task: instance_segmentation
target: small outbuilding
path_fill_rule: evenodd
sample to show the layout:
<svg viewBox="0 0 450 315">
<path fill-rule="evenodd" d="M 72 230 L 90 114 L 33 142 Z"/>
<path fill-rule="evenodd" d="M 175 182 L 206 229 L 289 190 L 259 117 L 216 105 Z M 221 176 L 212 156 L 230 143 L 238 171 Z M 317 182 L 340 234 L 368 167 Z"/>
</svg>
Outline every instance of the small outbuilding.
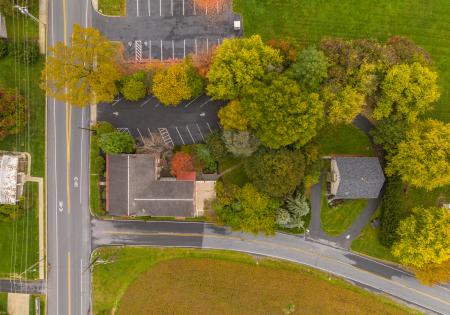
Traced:
<svg viewBox="0 0 450 315">
<path fill-rule="evenodd" d="M 0 154 L 0 204 L 13 204 L 17 203 L 22 195 L 23 191 L 23 187 L 25 180 L 25 175 L 22 169 L 26 163 L 26 159 L 23 155 L 9 154 Z"/>
<path fill-rule="evenodd" d="M 329 174 L 330 190 L 330 199 L 369 199 L 378 198 L 379 195 L 384 183 L 385 178 L 379 159 L 376 157 L 331 157 L 331 170 Z"/>
</svg>

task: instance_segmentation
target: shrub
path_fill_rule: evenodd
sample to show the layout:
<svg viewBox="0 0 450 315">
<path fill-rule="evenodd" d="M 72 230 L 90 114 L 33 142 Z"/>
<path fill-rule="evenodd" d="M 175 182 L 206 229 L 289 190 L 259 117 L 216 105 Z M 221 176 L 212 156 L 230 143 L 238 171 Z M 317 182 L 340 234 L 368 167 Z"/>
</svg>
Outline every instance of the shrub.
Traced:
<svg viewBox="0 0 450 315">
<path fill-rule="evenodd" d="M 317 51 L 314 47 L 310 47 L 301 51 L 298 55 L 297 60 L 291 67 L 289 71 L 293 78 L 299 82 L 303 86 L 311 90 L 317 89 L 322 82 L 327 78 L 327 70 L 329 65 L 329 61 L 322 51 Z"/>
<path fill-rule="evenodd" d="M 380 232 L 379 237 L 380 243 L 389 247 L 399 238 L 396 232 L 400 222 L 404 217 L 404 213 L 402 210 L 401 206 L 402 180 L 398 177 L 388 177 L 386 180 L 385 190 L 381 209 L 380 224 Z"/>
<path fill-rule="evenodd" d="M 171 163 L 171 175 L 176 176 L 182 172 L 187 172 L 194 171 L 193 160 L 192 156 L 187 153 L 183 152 L 176 152 L 172 158 Z"/>
<path fill-rule="evenodd" d="M 20 217 L 24 212 L 24 203 L 23 198 L 16 204 L 0 204 L 0 221 L 12 221 Z"/>
<path fill-rule="evenodd" d="M 215 171 L 217 167 L 217 166 L 216 162 L 208 148 L 209 147 L 205 144 L 198 144 L 196 147 L 196 157 L 203 162 L 204 165 L 207 170 L 211 171 Z"/>
<path fill-rule="evenodd" d="M 96 131 L 96 135 L 99 137 L 104 134 L 113 132 L 116 130 L 112 124 L 108 122 L 104 121 L 100 121 L 96 123 L 96 125 L 92 128 Z"/>
<path fill-rule="evenodd" d="M 0 38 L 0 58 L 7 56 L 8 52 L 8 40 L 5 38 Z"/>
<path fill-rule="evenodd" d="M 8 48 L 11 55 L 12 55 L 16 58 L 18 62 L 25 64 L 32 64 L 36 63 L 40 56 L 39 47 L 37 41 L 33 40 L 26 40 L 22 41 L 17 41 L 13 42 L 11 41 Z"/>
<path fill-rule="evenodd" d="M 123 133 L 118 131 L 114 131 L 114 132 L 102 134 L 99 138 L 98 142 L 99 146 L 105 153 L 109 154 L 132 153 L 135 151 L 135 141 L 133 137 L 128 133 Z"/>
<path fill-rule="evenodd" d="M 217 131 L 213 132 L 207 136 L 206 140 L 206 144 L 211 154 L 215 161 L 220 161 L 226 154 L 226 148 L 223 140 L 221 134 Z"/>
<path fill-rule="evenodd" d="M 146 76 L 144 71 L 139 71 L 131 75 L 125 77 L 121 79 L 121 86 L 120 91 L 126 100 L 132 101 L 136 101 L 146 96 L 147 92 Z"/>
<path fill-rule="evenodd" d="M 98 173 L 103 175 L 103 173 L 105 170 L 105 159 L 101 156 L 97 156 L 95 161 L 96 165 L 96 170 L 97 168 Z"/>
<path fill-rule="evenodd" d="M 27 121 L 26 106 L 25 99 L 13 89 L 0 89 L 0 139 L 3 139 L 8 136 L 16 134 L 22 131 Z"/>
</svg>

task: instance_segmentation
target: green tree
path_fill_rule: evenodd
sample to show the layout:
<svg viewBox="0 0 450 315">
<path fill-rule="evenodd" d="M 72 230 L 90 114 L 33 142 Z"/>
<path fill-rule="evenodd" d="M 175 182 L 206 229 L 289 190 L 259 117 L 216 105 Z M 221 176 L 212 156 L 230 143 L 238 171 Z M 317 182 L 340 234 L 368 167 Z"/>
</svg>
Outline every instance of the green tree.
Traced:
<svg viewBox="0 0 450 315">
<path fill-rule="evenodd" d="M 310 141 L 316 134 L 323 120 L 323 103 L 319 100 L 319 95 L 314 93 L 308 94 L 303 93 L 297 83 L 283 75 L 270 75 L 262 81 L 253 82 L 254 84 L 245 89 L 245 93 L 241 103 L 242 107 L 251 127 L 256 131 L 256 135 L 266 147 L 275 149 L 292 144 L 295 144 L 300 147 Z"/>
<path fill-rule="evenodd" d="M 147 95 L 147 90 L 146 75 L 144 71 L 139 71 L 131 75 L 125 77 L 121 79 L 121 87 L 120 91 L 123 95 L 126 100 L 132 101 L 136 101 L 143 98 Z"/>
<path fill-rule="evenodd" d="M 206 140 L 206 144 L 211 154 L 215 161 L 219 161 L 225 156 L 227 152 L 222 136 L 219 131 L 214 131 L 207 136 Z"/>
<path fill-rule="evenodd" d="M 259 148 L 260 142 L 254 135 L 247 131 L 225 130 L 223 133 L 223 138 L 226 148 L 229 152 L 235 156 L 247 157 L 251 155 Z"/>
<path fill-rule="evenodd" d="M 380 232 L 379 237 L 380 243 L 386 246 L 391 247 L 394 242 L 398 240 L 397 230 L 401 220 L 405 218 L 405 211 L 400 207 L 403 187 L 402 181 L 399 177 L 396 176 L 392 177 L 388 177 L 386 181 L 381 208 L 380 223 Z"/>
<path fill-rule="evenodd" d="M 239 100 L 231 100 L 227 106 L 223 107 L 219 110 L 218 115 L 221 124 L 225 130 L 234 129 L 243 131 L 247 130 L 248 124 L 248 120 L 245 115 L 241 106 Z"/>
<path fill-rule="evenodd" d="M 24 202 L 22 198 L 17 204 L 0 204 L 0 221 L 13 221 L 23 215 L 24 211 Z"/>
<path fill-rule="evenodd" d="M 432 109 L 432 103 L 438 100 L 440 95 L 437 80 L 438 74 L 417 62 L 412 64 L 402 64 L 393 66 L 387 73 L 381 85 L 381 97 L 373 112 L 373 117 L 378 120 L 392 116 L 397 119 L 405 119 L 409 122 L 415 122 L 419 116 Z"/>
<path fill-rule="evenodd" d="M 330 101 L 329 99 L 328 118 L 330 123 L 335 125 L 344 123 L 345 124 L 351 124 L 354 119 L 362 110 L 365 104 L 364 96 L 355 89 L 350 86 L 347 86 L 337 94 L 332 94 Z"/>
<path fill-rule="evenodd" d="M 133 137 L 129 133 L 125 133 L 117 131 L 114 132 L 102 134 L 98 140 L 99 147 L 107 154 L 133 153 L 135 150 L 135 142 Z"/>
<path fill-rule="evenodd" d="M 258 189 L 274 197 L 281 197 L 292 193 L 301 182 L 303 178 L 305 169 L 305 163 L 303 154 L 299 151 L 290 151 L 286 149 L 278 150 L 261 150 L 245 161 L 245 170 L 248 177 Z"/>
<path fill-rule="evenodd" d="M 441 264 L 450 259 L 450 213 L 447 209 L 436 207 L 425 208 L 417 207 L 412 210 L 412 215 L 401 221 L 398 230 L 399 240 L 395 242 L 392 248 L 393 255 L 398 258 L 402 264 L 416 268 L 423 268 L 430 264 Z"/>
<path fill-rule="evenodd" d="M 286 200 L 286 204 L 285 206 L 286 210 L 289 214 L 289 221 L 284 224 L 279 224 L 283 227 L 288 228 L 293 228 L 304 229 L 304 222 L 303 218 L 310 212 L 310 208 L 308 203 L 306 199 L 303 195 L 299 193 L 294 197 L 288 197 Z"/>
<path fill-rule="evenodd" d="M 116 130 L 112 124 L 108 122 L 104 121 L 98 121 L 93 128 L 96 132 L 96 135 L 99 137 L 104 134 L 109 133 L 116 131 Z"/>
<path fill-rule="evenodd" d="M 229 100 L 236 99 L 244 87 L 251 84 L 256 80 L 262 79 L 265 74 L 282 65 L 283 60 L 278 51 L 263 43 L 259 35 L 254 35 L 248 38 L 225 39 L 215 52 L 210 70 L 207 76 L 209 82 L 207 88 L 208 95 L 215 99 L 227 99 Z"/>
<path fill-rule="evenodd" d="M 289 74 L 303 86 L 310 90 L 314 90 L 318 88 L 323 81 L 327 78 L 327 70 L 329 65 L 329 61 L 322 51 L 317 51 L 314 47 L 310 47 L 303 50 L 298 54 L 296 62 L 292 64 L 291 68 L 289 70 Z"/>
<path fill-rule="evenodd" d="M 392 155 L 397 152 L 397 148 L 400 143 L 405 140 L 406 134 L 407 129 L 408 131 L 408 124 L 403 120 L 396 120 L 392 118 L 384 118 L 376 124 L 376 127 L 371 132 L 375 144 L 382 146 L 388 155 Z"/>
<path fill-rule="evenodd" d="M 63 42 L 58 42 L 54 47 L 50 47 L 45 68 L 42 73 L 41 80 L 41 87 L 46 91 L 48 95 L 62 101 L 74 105 L 81 106 L 85 106 L 94 102 L 98 103 L 103 102 L 111 102 L 118 93 L 116 82 L 121 76 L 118 66 L 116 64 L 117 54 L 117 50 L 111 42 L 100 34 L 98 30 L 91 28 L 83 28 L 75 23 L 71 39 L 71 46 L 66 46 Z"/>
<path fill-rule="evenodd" d="M 26 104 L 24 97 L 19 94 L 16 90 L 12 89 L 4 89 L 0 88 L 0 139 L 4 139 L 7 136 L 16 134 L 20 132 L 24 129 L 27 121 Z"/>
<path fill-rule="evenodd" d="M 201 161 L 205 168 L 209 170 L 210 171 L 215 171 L 217 167 L 216 162 L 209 149 L 207 145 L 205 144 L 197 144 L 196 147 L 196 158 L 197 158 Z"/>
<path fill-rule="evenodd" d="M 188 100 L 197 96 L 203 91 L 203 80 L 199 74 L 197 73 L 190 60 L 188 58 L 182 63 L 170 65 L 169 68 L 159 71 L 153 76 L 152 86 L 152 90 L 155 96 L 165 105 L 177 105 L 184 100 Z"/>
<path fill-rule="evenodd" d="M 401 177 L 403 181 L 413 186 L 430 190 L 446 185 L 450 184 L 450 124 L 445 124 L 439 121 L 429 119 L 425 121 L 419 122 L 413 125 L 406 135 L 406 139 L 399 144 L 397 153 L 389 158 L 386 172 L 389 176 L 397 174 Z"/>
</svg>

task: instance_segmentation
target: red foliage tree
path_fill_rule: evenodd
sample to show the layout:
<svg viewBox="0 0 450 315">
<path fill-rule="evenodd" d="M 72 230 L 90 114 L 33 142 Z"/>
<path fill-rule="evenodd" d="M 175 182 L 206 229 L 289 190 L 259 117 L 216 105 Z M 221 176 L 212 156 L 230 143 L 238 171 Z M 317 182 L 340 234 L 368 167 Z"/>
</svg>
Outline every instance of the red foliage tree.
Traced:
<svg viewBox="0 0 450 315">
<path fill-rule="evenodd" d="M 173 176 L 177 176 L 180 172 L 189 172 L 194 171 L 193 160 L 193 158 L 188 154 L 184 152 L 176 152 L 173 157 L 171 163 L 171 172 Z"/>
</svg>

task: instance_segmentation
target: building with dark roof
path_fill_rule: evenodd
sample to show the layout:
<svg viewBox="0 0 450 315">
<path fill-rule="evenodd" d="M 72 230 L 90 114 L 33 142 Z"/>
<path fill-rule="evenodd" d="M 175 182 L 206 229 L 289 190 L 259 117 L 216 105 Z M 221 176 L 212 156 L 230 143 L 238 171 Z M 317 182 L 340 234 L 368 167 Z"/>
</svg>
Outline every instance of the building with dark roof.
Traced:
<svg viewBox="0 0 450 315">
<path fill-rule="evenodd" d="M 152 155 L 146 154 L 121 154 L 119 155 L 107 155 L 106 160 L 107 173 L 106 178 L 107 199 L 106 207 L 109 214 L 119 216 L 161 216 L 192 217 L 195 213 L 195 176 L 192 181 L 192 176 L 187 176 L 188 180 L 177 180 L 174 178 L 159 178 L 158 158 Z"/>
<path fill-rule="evenodd" d="M 377 157 L 333 157 L 331 160 L 330 185 L 330 194 L 332 199 L 370 199 L 378 197 L 383 186 L 385 179 L 380 163 Z"/>
</svg>

